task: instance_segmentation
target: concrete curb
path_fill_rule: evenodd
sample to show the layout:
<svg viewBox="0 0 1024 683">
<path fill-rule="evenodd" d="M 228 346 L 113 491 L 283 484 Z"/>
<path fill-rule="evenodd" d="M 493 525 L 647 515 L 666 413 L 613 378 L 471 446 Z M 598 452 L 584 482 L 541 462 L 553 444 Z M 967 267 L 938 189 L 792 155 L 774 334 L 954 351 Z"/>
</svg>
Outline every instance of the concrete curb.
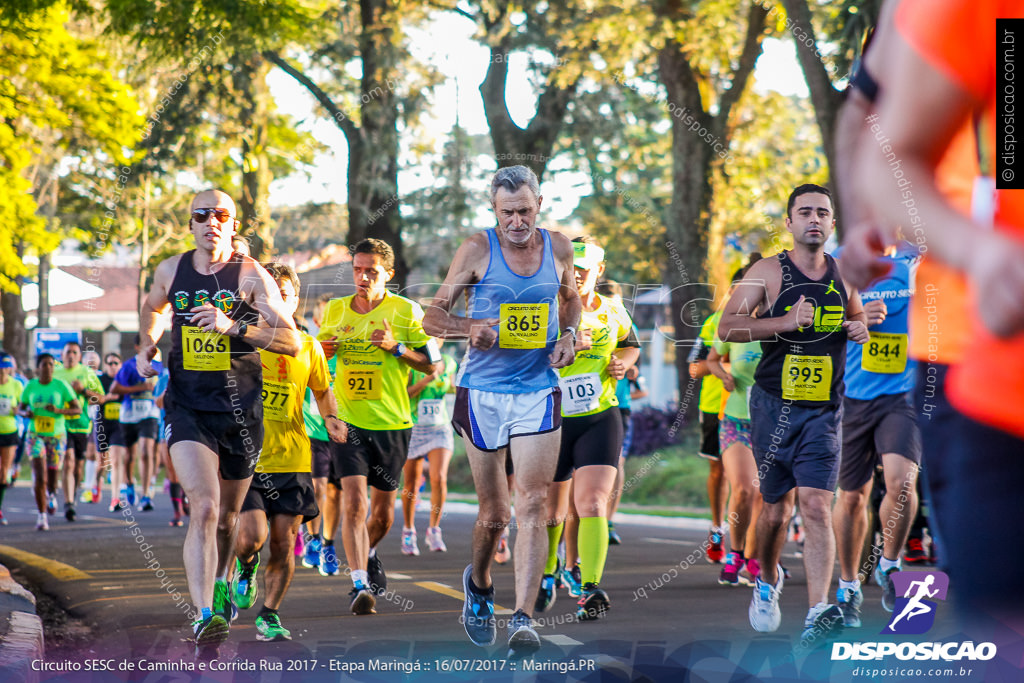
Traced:
<svg viewBox="0 0 1024 683">
<path fill-rule="evenodd" d="M 38 672 L 32 671 L 31 661 L 42 659 L 44 652 L 44 636 L 42 623 L 35 611 L 35 597 L 27 590 L 15 581 L 6 567 L 0 564 L 0 680 L 9 681 L 24 681 L 28 683 L 36 683 L 40 680 Z"/>
</svg>

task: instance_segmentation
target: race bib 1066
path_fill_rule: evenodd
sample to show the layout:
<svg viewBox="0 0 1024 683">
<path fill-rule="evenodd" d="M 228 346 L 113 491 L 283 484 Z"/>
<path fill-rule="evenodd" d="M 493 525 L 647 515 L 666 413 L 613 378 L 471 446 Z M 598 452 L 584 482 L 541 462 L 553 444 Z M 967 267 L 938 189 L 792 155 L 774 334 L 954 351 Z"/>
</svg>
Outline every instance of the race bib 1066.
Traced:
<svg viewBox="0 0 1024 683">
<path fill-rule="evenodd" d="M 181 326 L 182 338 L 183 364 L 184 370 L 201 371 L 225 371 L 230 370 L 230 350 L 228 338 L 221 334 L 214 332 L 206 332 L 194 326 Z"/>
</svg>

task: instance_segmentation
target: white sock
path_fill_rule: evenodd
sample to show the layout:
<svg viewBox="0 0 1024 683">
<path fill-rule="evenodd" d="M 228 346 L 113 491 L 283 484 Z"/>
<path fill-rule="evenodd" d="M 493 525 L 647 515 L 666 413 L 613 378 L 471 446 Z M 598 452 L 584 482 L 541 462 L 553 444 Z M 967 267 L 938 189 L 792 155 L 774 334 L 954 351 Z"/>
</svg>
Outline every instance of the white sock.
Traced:
<svg viewBox="0 0 1024 683">
<path fill-rule="evenodd" d="M 890 560 L 882 556 L 879 561 L 879 564 L 883 572 L 886 572 L 893 568 L 900 569 L 901 567 L 901 563 L 900 559 Z"/>
<path fill-rule="evenodd" d="M 820 602 L 810 608 L 808 612 L 808 617 L 815 615 L 820 612 L 823 611 L 829 607 L 828 603 L 824 602 Z"/>
<path fill-rule="evenodd" d="M 354 586 L 357 586 L 361 583 L 364 587 L 369 585 L 368 576 L 367 570 L 356 570 L 351 572 L 351 576 Z"/>
<path fill-rule="evenodd" d="M 407 533 L 412 532 L 410 533 L 415 533 L 415 528 L 413 527 L 403 527 L 403 533 Z"/>
<path fill-rule="evenodd" d="M 95 486 L 96 482 L 97 464 L 95 460 L 87 460 L 85 466 L 85 470 L 83 486 L 88 490 L 90 490 Z"/>
<path fill-rule="evenodd" d="M 372 558 L 375 557 L 376 553 L 376 548 L 372 546 L 369 550 L 368 554 L 368 558 Z"/>
<path fill-rule="evenodd" d="M 852 581 L 847 581 L 840 579 L 839 584 L 840 588 L 844 590 L 851 590 L 856 591 L 860 590 L 861 584 L 859 579 Z"/>
</svg>

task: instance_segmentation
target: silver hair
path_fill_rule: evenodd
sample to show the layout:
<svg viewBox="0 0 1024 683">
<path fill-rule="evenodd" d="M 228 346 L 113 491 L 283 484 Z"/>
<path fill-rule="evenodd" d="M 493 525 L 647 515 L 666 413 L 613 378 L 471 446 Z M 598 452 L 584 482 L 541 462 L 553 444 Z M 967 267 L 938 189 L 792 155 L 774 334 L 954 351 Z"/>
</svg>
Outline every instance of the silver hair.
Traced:
<svg viewBox="0 0 1024 683">
<path fill-rule="evenodd" d="M 498 190 L 503 187 L 510 192 L 516 192 L 525 184 L 536 197 L 540 197 L 539 181 L 535 173 L 528 167 L 521 165 L 500 168 L 495 174 L 492 180 L 490 195 L 492 205 L 494 204 Z"/>
</svg>

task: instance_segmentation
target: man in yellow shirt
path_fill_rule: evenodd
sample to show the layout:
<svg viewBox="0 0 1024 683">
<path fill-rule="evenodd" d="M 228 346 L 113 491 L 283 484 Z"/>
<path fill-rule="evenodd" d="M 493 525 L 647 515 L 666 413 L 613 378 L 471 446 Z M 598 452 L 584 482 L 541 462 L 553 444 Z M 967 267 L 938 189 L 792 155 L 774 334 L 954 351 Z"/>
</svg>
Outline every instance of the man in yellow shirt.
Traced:
<svg viewBox="0 0 1024 683">
<path fill-rule="evenodd" d="M 374 614 L 375 594 L 384 594 L 387 579 L 375 548 L 393 524 L 396 493 L 407 454 L 412 425 L 407 385 L 410 368 L 428 374 L 443 367 L 436 343 L 422 329 L 423 310 L 417 303 L 387 291 L 386 284 L 394 276 L 394 254 L 390 246 L 380 240 L 366 239 L 355 245 L 352 264 L 356 294 L 329 301 L 318 336 L 328 357 L 338 356 L 334 390 L 341 415 L 349 427 L 348 443 L 332 445 L 333 453 L 329 483 L 342 489 L 344 511 L 342 525 L 343 544 L 353 583 L 351 609 L 356 614 Z M 324 527 L 324 549 L 329 556 L 334 542 L 326 536 L 331 530 Z M 367 486 L 372 487 L 369 516 L 367 521 Z"/>
<path fill-rule="evenodd" d="M 237 607 L 247 609 L 253 605 L 258 593 L 256 575 L 259 564 L 259 552 L 267 540 L 269 522 L 270 556 L 265 576 L 266 594 L 264 605 L 256 619 L 257 638 L 262 641 L 291 640 L 290 632 L 282 626 L 278 610 L 295 570 L 294 544 L 301 524 L 319 515 L 312 480 L 312 450 L 306 433 L 302 407 L 306 387 L 312 390 L 332 441 L 343 444 L 348 430 L 337 414 L 337 405 L 330 388 L 330 375 L 322 348 L 309 334 L 301 333 L 301 350 L 295 357 L 260 350 L 263 373 L 262 393 L 264 433 L 263 448 L 256 471 L 242 505 L 236 542 L 236 570 L 231 586 L 232 599 Z M 298 277 L 289 266 L 272 262 L 266 268 L 280 288 L 287 313 L 293 314 L 298 304 Z"/>
</svg>

